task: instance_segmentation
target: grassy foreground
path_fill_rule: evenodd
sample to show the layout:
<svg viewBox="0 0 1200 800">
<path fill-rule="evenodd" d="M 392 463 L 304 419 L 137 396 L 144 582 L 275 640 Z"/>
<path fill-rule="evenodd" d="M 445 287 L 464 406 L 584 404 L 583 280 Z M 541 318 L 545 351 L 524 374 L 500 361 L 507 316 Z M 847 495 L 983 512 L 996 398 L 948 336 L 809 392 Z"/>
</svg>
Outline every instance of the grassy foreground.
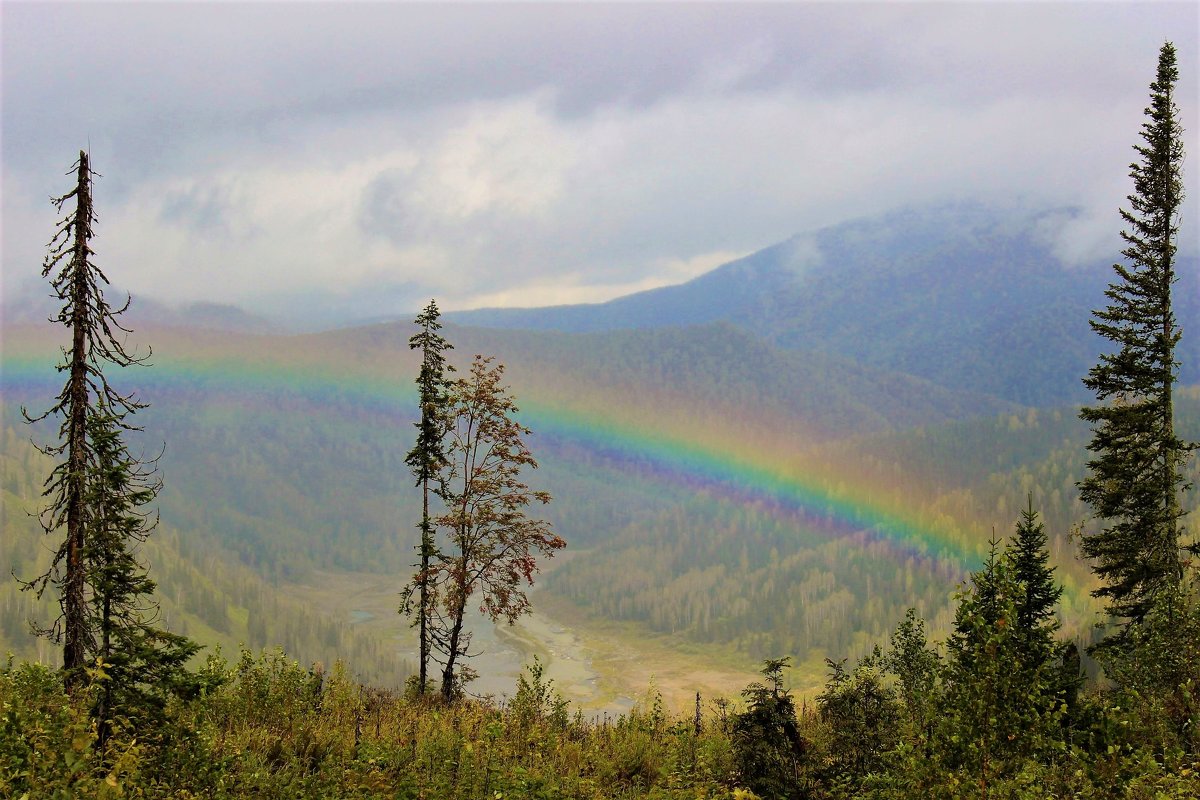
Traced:
<svg viewBox="0 0 1200 800">
<path fill-rule="evenodd" d="M 521 678 L 515 696 L 503 704 L 465 700 L 446 706 L 357 685 L 339 664 L 328 676 L 308 671 L 279 653 L 243 654 L 235 665 L 212 657 L 202 672 L 207 687 L 197 699 L 173 704 L 154 725 L 128 720 L 100 753 L 86 693 L 68 697 L 56 672 L 35 663 L 0 667 L 0 797 L 27 800 L 38 798 L 503 798 L 757 798 L 743 783 L 747 743 L 742 719 L 753 715 L 723 702 L 710 703 L 699 718 L 665 712 L 661 696 L 651 690 L 628 715 L 589 719 L 560 699 L 536 661 Z M 1191 798 L 1200 791 L 1195 764 L 1185 754 L 1134 746 L 1114 731 L 1105 752 L 1067 751 L 1049 763 L 1030 762 L 1007 779 L 980 785 L 968 772 L 935 770 L 920 755 L 897 750 L 898 759 L 875 775 L 848 782 L 844 769 L 844 730 L 820 714 L 806 711 L 797 716 L 801 748 L 793 765 L 795 780 L 776 796 L 804 798 L 899 797 L 992 798 Z M 1109 721 L 1118 728 L 1124 726 L 1117 708 Z"/>
<path fill-rule="evenodd" d="M 544 798 L 730 797 L 731 743 L 710 717 L 697 733 L 692 720 L 668 717 L 655 697 L 618 719 L 588 720 L 558 699 L 535 666 L 506 705 L 465 701 L 448 706 L 408 699 L 353 683 L 339 664 L 326 676 L 311 673 L 281 655 L 268 653 L 256 658 L 246 654 L 233 666 L 212 658 L 205 670 L 211 687 L 201 698 L 169 708 L 169 722 L 144 739 L 145 731 L 123 730 L 107 753 L 99 753 L 86 699 L 67 697 L 58 674 L 39 665 L 27 664 L 0 670 L 0 798 L 240 798 L 244 797 L 363 798 Z"/>
</svg>

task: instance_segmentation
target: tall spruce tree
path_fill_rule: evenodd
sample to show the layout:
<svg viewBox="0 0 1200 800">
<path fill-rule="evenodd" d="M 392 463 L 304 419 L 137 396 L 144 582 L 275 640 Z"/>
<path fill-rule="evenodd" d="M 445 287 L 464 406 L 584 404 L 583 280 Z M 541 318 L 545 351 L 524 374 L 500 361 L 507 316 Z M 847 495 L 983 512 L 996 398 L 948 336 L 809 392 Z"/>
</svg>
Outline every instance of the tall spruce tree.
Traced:
<svg viewBox="0 0 1200 800">
<path fill-rule="evenodd" d="M 1106 292 L 1110 304 L 1095 312 L 1090 326 L 1117 349 L 1102 355 L 1083 383 L 1096 394 L 1099 405 L 1082 409 L 1079 415 L 1093 426 L 1087 477 L 1079 483 L 1080 495 L 1106 527 L 1083 534 L 1082 549 L 1104 584 L 1093 593 L 1107 599 L 1109 614 L 1128 623 L 1140 622 L 1154 603 L 1156 596 L 1178 585 L 1184 572 L 1179 544 L 1181 511 L 1178 495 L 1183 483 L 1182 468 L 1191 447 L 1174 434 L 1172 391 L 1178 369 L 1173 352 L 1181 334 L 1172 311 L 1171 295 L 1175 274 L 1176 241 L 1183 197 L 1181 170 L 1184 152 L 1173 87 L 1178 79 L 1175 48 L 1169 42 L 1161 47 L 1156 78 L 1150 87 L 1151 100 L 1140 135 L 1146 144 L 1134 146 L 1139 158 L 1130 168 L 1135 190 L 1128 197 L 1130 209 L 1122 209 L 1125 263 L 1113 264 L 1117 279 Z"/>
<path fill-rule="evenodd" d="M 84 669 L 96 651 L 95 624 L 89 612 L 89 572 L 86 558 L 88 530 L 97 512 L 97 460 L 92 419 L 101 416 L 119 431 L 134 429 L 126 417 L 146 406 L 131 395 L 121 394 L 111 387 L 103 370 L 110 366 L 122 367 L 144 362 L 145 358 L 127 351 L 122 336 L 129 331 L 117 320 L 130 303 L 114 309 L 106 300 L 103 288 L 109 280 L 92 260 L 95 216 L 92 193 L 93 172 L 86 152 L 81 151 L 73 170 L 77 184 L 68 194 L 51 200 L 58 212 L 72 198 L 76 207 L 59 222 L 50 243 L 42 272 L 63 304 L 54 320 L 69 328 L 71 345 L 63 350 L 64 360 L 57 369 L 68 377 L 53 405 L 39 417 L 24 416 L 31 423 L 53 416 L 61 417 L 59 443 L 40 449 L 49 456 L 61 459 L 44 482 L 43 495 L 49 501 L 40 518 L 47 534 L 66 528 L 48 571 L 24 585 L 40 594 L 50 585 L 58 589 L 61 614 L 43 634 L 63 644 L 64 679 L 69 687 L 83 681 Z"/>
<path fill-rule="evenodd" d="M 453 349 L 438 332 L 441 328 L 436 300 L 432 300 L 414 321 L 420 330 L 409 339 L 410 349 L 422 351 L 421 367 L 416 380 L 421 417 L 415 425 L 418 431 L 416 443 L 406 458 L 423 496 L 422 516 L 419 525 L 420 534 L 418 571 L 403 594 L 402 613 L 414 613 L 413 600 L 419 629 L 419 692 L 424 694 L 428 686 L 428 665 L 430 657 L 431 581 L 433 577 L 430 567 L 435 554 L 434 533 L 429 511 L 430 482 L 438 483 L 447 463 L 443 440 L 446 433 L 448 374 L 454 368 L 446 362 L 444 351 Z"/>
<path fill-rule="evenodd" d="M 96 639 L 92 661 L 101 680 L 94 710 L 101 747 L 111 735 L 116 715 L 135 721 L 158 720 L 170 694 L 189 695 L 195 688 L 195 678 L 184 669 L 187 661 L 200 649 L 187 638 L 155 627 L 159 609 L 152 596 L 156 587 L 133 550 L 156 528 L 158 516 L 142 509 L 155 498 L 161 485 L 151 463 L 132 457 L 121 438 L 120 419 L 101 403 L 89 415 L 87 423 L 94 456 L 93 474 L 88 486 L 87 504 L 90 514 L 84 557 L 91 594 L 90 627 Z"/>
<path fill-rule="evenodd" d="M 122 436 L 135 429 L 128 417 L 146 406 L 132 395 L 118 393 L 108 382 L 104 368 L 144 363 L 146 359 L 126 351 L 123 334 L 130 332 L 116 320 L 130 304 L 114 309 L 106 301 L 102 287 L 109 281 L 91 259 L 94 216 L 91 171 L 87 153 L 82 152 L 75 168 L 76 186 L 68 195 L 52 200 L 58 209 L 74 197 L 76 208 L 59 223 L 42 270 L 63 305 L 55 320 L 71 329 L 71 343 L 58 370 L 69 375 L 52 408 L 37 418 L 24 414 L 31 423 L 52 415 L 61 416 L 58 444 L 40 448 L 44 454 L 61 459 L 44 482 L 43 496 L 49 499 L 40 519 L 47 534 L 65 527 L 65 535 L 46 573 L 23 585 L 40 593 L 51 585 L 59 590 L 61 615 L 44 633 L 64 644 L 64 680 L 69 688 L 82 684 L 89 673 L 100 682 L 93 711 L 101 745 L 109 738 L 117 715 L 138 722 L 161 710 L 168 695 L 188 692 L 195 686 L 184 665 L 199 648 L 188 639 L 154 627 L 158 611 L 152 597 L 155 586 L 133 552 L 155 527 L 158 517 L 142 509 L 155 498 L 159 487 L 153 464 L 132 456 Z"/>
<path fill-rule="evenodd" d="M 1052 751 L 1060 734 L 1058 702 L 1058 667 L 1045 662 L 1024 663 L 1023 640 L 1018 631 L 1019 602 L 1025 590 L 1016 576 L 1010 552 L 999 553 L 997 541 L 993 540 L 985 564 L 960 591 L 954 630 L 947 640 L 948 660 L 943 674 L 944 688 L 940 737 L 950 765 L 970 773 L 982 787 L 1019 769 L 1026 760 Z"/>
<path fill-rule="evenodd" d="M 1045 528 L 1033 507 L 1031 494 L 1026 509 L 1022 511 L 1015 532 L 1006 549 L 1019 590 L 1014 600 L 1017 644 L 1021 654 L 1022 666 L 1027 669 L 1040 668 L 1056 657 L 1060 648 L 1054 638 L 1061 625 L 1054 612 L 1064 589 L 1054 581 L 1054 567 L 1050 565 Z"/>
</svg>

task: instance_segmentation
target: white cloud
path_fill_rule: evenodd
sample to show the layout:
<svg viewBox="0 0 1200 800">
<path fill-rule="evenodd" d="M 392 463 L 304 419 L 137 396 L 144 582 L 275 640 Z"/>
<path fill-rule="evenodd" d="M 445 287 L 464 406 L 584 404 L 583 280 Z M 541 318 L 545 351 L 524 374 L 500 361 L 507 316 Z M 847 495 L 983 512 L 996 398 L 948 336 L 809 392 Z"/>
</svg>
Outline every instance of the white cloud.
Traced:
<svg viewBox="0 0 1200 800">
<path fill-rule="evenodd" d="M 366 121 L 349 137 L 360 142 L 385 142 L 353 159 L 306 161 L 284 153 L 241 160 L 237 167 L 145 180 L 107 210 L 102 202 L 104 245 L 131 288 L 170 300 L 244 298 L 278 289 L 317 291 L 333 282 L 342 291 L 368 290 L 373 283 L 415 283 L 445 298 L 446 308 L 475 303 L 523 305 L 603 300 L 625 290 L 665 285 L 697 274 L 680 264 L 705 263 L 705 253 L 743 253 L 800 231 L 899 206 L 954 198 L 1002 202 L 1021 196 L 1034 206 L 1077 204 L 1102 220 L 1090 203 L 1101 175 L 1124 156 L 1137 111 L 1019 98 L 962 108 L 875 94 L 816 100 L 777 90 L 733 97 L 698 93 L 643 109 L 613 108 L 585 118 L 561 119 L 540 96 L 479 104 L 424 118 L 421 136 L 394 135 L 392 118 Z M 1085 254 L 1112 229 L 1077 221 L 1062 233 L 1070 239 L 1063 253 Z"/>
<path fill-rule="evenodd" d="M 531 307 L 586 303 L 600 303 L 630 294 L 684 282 L 748 254 L 724 251 L 698 255 L 688 259 L 669 258 L 659 259 L 652 264 L 647 276 L 637 280 L 607 284 L 592 284 L 590 274 L 574 273 L 542 277 L 530 285 L 518 286 L 496 292 L 469 296 L 447 306 L 445 310 L 457 310 L 461 308 L 514 307 Z"/>
</svg>

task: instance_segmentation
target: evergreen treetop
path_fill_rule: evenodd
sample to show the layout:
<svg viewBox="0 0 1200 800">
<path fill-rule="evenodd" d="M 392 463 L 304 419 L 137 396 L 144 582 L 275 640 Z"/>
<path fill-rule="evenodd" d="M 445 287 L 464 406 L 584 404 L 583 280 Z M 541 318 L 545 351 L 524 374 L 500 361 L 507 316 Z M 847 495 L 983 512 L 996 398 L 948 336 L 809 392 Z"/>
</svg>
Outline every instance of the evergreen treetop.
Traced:
<svg viewBox="0 0 1200 800">
<path fill-rule="evenodd" d="M 1093 593 L 1108 600 L 1111 616 L 1138 623 L 1153 604 L 1155 596 L 1182 580 L 1182 561 L 1179 546 L 1181 508 L 1177 494 L 1183 485 L 1182 468 L 1191 446 L 1175 435 L 1172 391 L 1178 370 L 1173 351 L 1181 336 L 1171 306 L 1171 288 L 1175 280 L 1176 239 L 1183 196 L 1181 173 L 1184 145 L 1173 93 L 1178 74 L 1175 49 L 1169 42 L 1162 47 L 1141 136 L 1146 144 L 1134 146 L 1139 158 L 1129 168 L 1134 187 L 1128 210 L 1122 210 L 1125 263 L 1114 264 L 1117 280 L 1107 289 L 1108 307 L 1095 311 L 1090 327 L 1116 347 L 1115 352 L 1102 354 L 1083 382 L 1101 404 L 1082 409 L 1079 416 L 1093 426 L 1087 477 L 1079 483 L 1080 494 L 1106 528 L 1083 536 L 1082 549 L 1104 584 Z"/>
<path fill-rule="evenodd" d="M 1027 663 L 1045 663 L 1056 651 L 1055 635 L 1061 626 L 1056 614 L 1056 608 L 1064 589 L 1054 581 L 1054 567 L 1050 565 L 1045 528 L 1033 507 L 1031 495 L 1026 509 L 1022 510 L 1015 533 L 1005 550 L 1012 565 L 1013 575 L 1020 587 L 1014 601 L 1016 616 L 1016 628 L 1023 659 Z"/>
<path fill-rule="evenodd" d="M 443 328 L 439 320 L 440 313 L 435 300 L 431 299 L 429 303 L 414 320 L 419 329 L 409 340 L 409 349 L 421 351 L 421 367 L 416 381 L 421 412 L 420 420 L 415 425 L 419 433 L 414 446 L 405 457 L 419 486 L 435 476 L 445 461 L 443 440 L 445 428 L 444 418 L 449 382 L 446 375 L 455 369 L 446 362 L 445 351 L 454 348 L 438 332 Z"/>
<path fill-rule="evenodd" d="M 421 351 L 421 365 L 417 379 L 420 419 L 415 424 L 418 431 L 416 442 L 405 458 L 423 495 L 422 515 L 419 525 L 420 534 L 418 571 L 403 593 L 402 613 L 411 613 L 414 593 L 416 597 L 417 625 L 419 629 L 419 656 L 418 691 L 424 693 L 428 684 L 428 665 L 431 647 L 429 626 L 432 614 L 430 584 L 432 578 L 431 563 L 436 551 L 429 508 L 431 482 L 436 483 L 435 491 L 444 486 L 443 473 L 448 464 L 444 444 L 447 426 L 449 381 L 446 376 L 454 368 L 446 362 L 444 352 L 453 348 L 438 332 L 441 328 L 436 301 L 432 299 L 414 321 L 419 329 L 409 340 L 409 348 Z"/>
</svg>

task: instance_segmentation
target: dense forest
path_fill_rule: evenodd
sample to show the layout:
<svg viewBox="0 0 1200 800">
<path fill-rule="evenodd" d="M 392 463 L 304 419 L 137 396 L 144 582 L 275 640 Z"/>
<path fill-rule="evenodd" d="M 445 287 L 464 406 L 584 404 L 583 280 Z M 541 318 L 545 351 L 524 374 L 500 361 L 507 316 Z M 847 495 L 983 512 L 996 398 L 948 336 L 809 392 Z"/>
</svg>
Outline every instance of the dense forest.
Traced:
<svg viewBox="0 0 1200 800">
<path fill-rule="evenodd" d="M 1007 379 L 962 381 L 910 365 L 902 341 L 881 356 L 895 373 L 852 351 L 783 349 L 812 322 L 779 305 L 794 323 L 770 343 L 727 321 L 675 329 L 559 334 L 442 328 L 433 301 L 415 321 L 298 337 L 162 331 L 165 363 L 144 370 L 93 261 L 90 157 L 83 151 L 44 265 L 73 342 L 54 353 L 35 329 L 17 330 L 17 357 L 6 359 L 0 474 L 5 514 L 0 556 L 15 580 L 0 587 L 0 636 L 19 645 L 0 669 L 0 794 L 13 797 L 300 797 L 1193 798 L 1200 794 L 1200 517 L 1197 496 L 1200 387 L 1179 387 L 1181 333 L 1173 306 L 1183 149 L 1172 92 L 1178 77 L 1173 46 L 1162 46 L 1124 220 L 1124 260 L 1089 323 L 1106 348 L 1084 377 L 1089 406 L 1021 406 L 1053 396 L 1012 391 Z M 672 708 L 652 682 L 629 712 L 610 716 L 571 708 L 535 657 L 507 697 L 471 697 L 472 605 L 489 621 L 512 623 L 530 611 L 533 576 L 568 541 L 580 553 L 545 577 L 546 590 L 588 616 L 631 623 L 762 667 L 736 698 L 695 694 L 694 705 Z M 398 576 L 395 603 L 420 632 L 416 664 L 346 620 L 295 598 L 295 587 L 336 569 Z M 379 375 L 381 358 L 411 371 L 416 389 Z M 30 442 L 16 426 L 49 420 L 49 443 Z M 477 353 L 504 346 L 512 367 Z M 1005 258 L 1003 236 L 977 245 Z"/>
</svg>

